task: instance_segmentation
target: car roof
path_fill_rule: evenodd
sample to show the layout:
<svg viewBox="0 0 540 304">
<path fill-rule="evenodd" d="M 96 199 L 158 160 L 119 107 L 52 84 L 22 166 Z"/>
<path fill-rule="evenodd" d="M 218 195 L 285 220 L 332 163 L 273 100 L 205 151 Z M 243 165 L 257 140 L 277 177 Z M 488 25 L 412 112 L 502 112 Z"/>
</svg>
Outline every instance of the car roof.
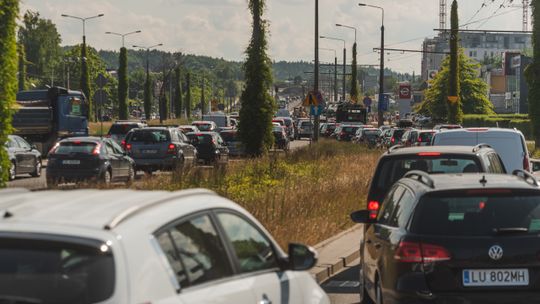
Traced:
<svg viewBox="0 0 540 304">
<path fill-rule="evenodd" d="M 109 190 L 92 189 L 88 190 L 62 191 L 47 191 L 33 192 L 23 189 L 6 189 L 0 191 L 1 200 L 0 205 L 0 223 L 18 223 L 72 226 L 103 230 L 112 230 L 126 222 L 132 217 L 152 208 L 156 208 L 161 204 L 181 200 L 187 210 L 191 210 L 201 203 L 196 200 L 185 200 L 189 198 L 200 196 L 217 195 L 210 190 L 198 189 L 184 190 L 175 192 L 155 191 Z"/>
<path fill-rule="evenodd" d="M 193 121 L 192 124 L 211 124 L 215 122 L 212 121 Z"/>
<path fill-rule="evenodd" d="M 403 155 L 416 154 L 424 152 L 439 152 L 445 154 L 469 154 L 473 155 L 479 153 L 484 149 L 494 151 L 493 149 L 488 146 L 479 146 L 477 150 L 475 149 L 478 147 L 468 146 L 418 146 L 411 147 L 395 146 L 382 155 L 384 156 L 396 156 Z"/>
<path fill-rule="evenodd" d="M 503 174 L 473 173 L 461 173 L 457 174 L 439 174 L 425 175 L 429 177 L 433 183 L 433 187 L 420 181 L 417 177 L 418 176 L 401 178 L 400 183 L 414 187 L 422 184 L 424 188 L 428 192 L 451 191 L 456 191 L 478 189 L 512 189 L 535 190 L 540 193 L 540 187 L 534 184 L 529 182 L 523 178 L 515 175 Z"/>
<path fill-rule="evenodd" d="M 90 136 L 88 137 L 69 137 L 61 140 L 60 142 L 74 142 L 78 141 L 93 142 L 100 142 L 104 140 L 105 138 Z"/>
<path fill-rule="evenodd" d="M 521 134 L 520 130 L 515 129 L 503 128 L 487 128 L 482 127 L 478 128 L 464 128 L 456 129 L 444 130 L 438 133 L 441 134 L 463 133 L 468 132 L 475 132 L 488 133 L 486 132 L 495 133 L 499 133 L 497 132 L 504 133 L 512 133 L 516 134 L 517 133 Z"/>
</svg>

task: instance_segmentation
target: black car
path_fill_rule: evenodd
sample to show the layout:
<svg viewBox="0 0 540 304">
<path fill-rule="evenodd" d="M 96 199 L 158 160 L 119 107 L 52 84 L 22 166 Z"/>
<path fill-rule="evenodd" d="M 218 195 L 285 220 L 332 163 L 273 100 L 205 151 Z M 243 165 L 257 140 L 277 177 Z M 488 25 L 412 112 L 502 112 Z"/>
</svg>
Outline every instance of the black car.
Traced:
<svg viewBox="0 0 540 304">
<path fill-rule="evenodd" d="M 356 132 L 360 127 L 361 126 L 355 125 L 341 125 L 335 129 L 336 137 L 337 141 L 351 141 L 354 136 L 355 136 Z"/>
<path fill-rule="evenodd" d="M 61 140 L 52 148 L 48 155 L 48 161 L 46 173 L 47 186 L 52 187 L 64 182 L 72 182 L 91 181 L 106 184 L 115 181 L 119 181 L 132 182 L 135 177 L 135 162 L 123 151 L 121 147 L 112 140 L 107 138 L 89 137 L 75 137 Z"/>
<path fill-rule="evenodd" d="M 277 149 L 281 149 L 287 151 L 288 151 L 290 146 L 290 142 L 286 132 L 285 127 L 282 127 L 274 126 L 272 132 L 274 136 L 274 144 Z"/>
<path fill-rule="evenodd" d="M 369 224 L 360 245 L 361 255 L 359 276 L 361 303 L 387 303 L 398 304 L 421 303 L 447 303 L 452 304 L 481 303 L 492 304 L 513 303 L 517 304 L 540 303 L 540 189 L 538 181 L 526 171 L 516 170 L 515 176 L 499 174 L 467 174 L 429 175 L 421 171 L 411 171 L 392 187 L 377 218 L 371 219 L 369 210 L 361 210 L 350 215 L 356 223 Z"/>
<path fill-rule="evenodd" d="M 227 163 L 229 158 L 229 151 L 227 145 L 219 134 L 214 132 L 198 132 L 194 133 L 190 133 L 186 134 L 189 139 L 193 145 L 197 148 L 198 154 L 198 159 L 206 164 L 220 164 Z"/>
<path fill-rule="evenodd" d="M 135 162 L 137 171 L 141 170 L 149 174 L 158 170 L 174 170 L 181 167 L 192 165 L 196 162 L 197 156 L 197 150 L 194 146 L 190 144 L 189 139 L 176 127 L 150 127 L 131 130 L 126 136 L 124 148 L 128 154 Z"/>
<path fill-rule="evenodd" d="M 324 137 L 331 137 L 335 130 L 337 126 L 337 124 L 335 123 L 324 123 L 321 127 L 320 131 L 320 135 Z"/>
<path fill-rule="evenodd" d="M 382 201 L 394 183 L 404 176 L 409 171 L 414 170 L 418 170 L 433 174 L 466 173 L 483 172 L 501 174 L 505 174 L 506 170 L 499 156 L 495 151 L 487 145 L 480 145 L 475 147 L 461 146 L 442 146 L 414 147 L 406 148 L 399 146 L 395 146 L 381 156 L 378 163 L 368 192 L 367 203 L 368 209 L 372 210 L 375 216 Z"/>
<path fill-rule="evenodd" d="M 5 148 L 8 154 L 11 165 L 10 167 L 8 176 L 9 180 L 14 180 L 18 174 L 29 174 L 33 177 L 37 177 L 41 176 L 42 164 L 42 158 L 41 154 L 34 145 L 31 145 L 22 138 L 15 135 L 9 135 L 5 144 Z"/>
<path fill-rule="evenodd" d="M 400 144 L 402 136 L 407 131 L 404 129 L 398 128 L 394 128 L 387 132 L 389 132 L 390 133 L 385 133 L 385 140 L 384 145 L 388 148 L 395 146 Z"/>
</svg>

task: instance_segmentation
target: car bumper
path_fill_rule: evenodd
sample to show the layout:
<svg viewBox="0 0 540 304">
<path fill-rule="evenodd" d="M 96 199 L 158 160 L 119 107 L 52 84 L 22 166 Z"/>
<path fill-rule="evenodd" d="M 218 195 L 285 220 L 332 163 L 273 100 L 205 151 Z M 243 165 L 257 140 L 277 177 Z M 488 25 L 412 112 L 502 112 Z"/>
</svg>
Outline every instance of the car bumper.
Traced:
<svg viewBox="0 0 540 304">
<path fill-rule="evenodd" d="M 168 168 L 168 169 L 172 168 L 177 165 L 179 160 L 175 157 L 176 158 L 167 158 L 151 159 L 147 158 L 141 159 L 134 158 L 135 164 L 136 168 L 138 169 L 151 168 L 159 169 Z"/>
<path fill-rule="evenodd" d="M 46 178 L 49 180 L 55 180 L 59 181 L 70 182 L 85 181 L 90 180 L 90 181 L 98 179 L 102 174 L 104 172 L 104 168 L 83 169 L 77 168 L 78 169 L 58 168 L 48 167 L 46 171 Z"/>
<path fill-rule="evenodd" d="M 467 291 L 454 292 L 450 293 L 420 294 L 415 292 L 392 294 L 386 295 L 385 303 L 392 304 L 476 304 L 519 304 L 540 303 L 540 292 L 531 292 L 515 290 L 510 290 L 506 291 L 500 291 L 496 292 L 490 291 L 475 292 Z"/>
</svg>

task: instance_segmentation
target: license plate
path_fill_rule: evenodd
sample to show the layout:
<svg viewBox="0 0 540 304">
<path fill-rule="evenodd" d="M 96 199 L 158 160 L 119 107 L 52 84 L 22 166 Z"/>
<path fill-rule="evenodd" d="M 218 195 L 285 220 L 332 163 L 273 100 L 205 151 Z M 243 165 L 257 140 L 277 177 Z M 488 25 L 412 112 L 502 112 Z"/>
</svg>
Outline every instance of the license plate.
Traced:
<svg viewBox="0 0 540 304">
<path fill-rule="evenodd" d="M 529 286 L 529 274 L 528 269 L 493 269 L 471 270 L 467 269 L 462 272 L 463 278 L 463 285 L 466 287 L 477 287 L 500 286 Z"/>
<path fill-rule="evenodd" d="M 63 159 L 62 164 L 69 165 L 78 165 L 80 164 L 80 160 L 64 160 Z"/>
<path fill-rule="evenodd" d="M 145 154 L 156 154 L 157 152 L 157 150 L 143 150 L 142 152 Z"/>
</svg>

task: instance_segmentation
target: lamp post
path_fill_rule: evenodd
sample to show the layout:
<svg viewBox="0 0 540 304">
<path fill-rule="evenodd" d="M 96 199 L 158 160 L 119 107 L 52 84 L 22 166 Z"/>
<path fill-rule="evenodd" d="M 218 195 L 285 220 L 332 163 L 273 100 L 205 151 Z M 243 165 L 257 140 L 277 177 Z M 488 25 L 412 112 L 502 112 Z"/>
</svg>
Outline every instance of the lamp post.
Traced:
<svg viewBox="0 0 540 304">
<path fill-rule="evenodd" d="M 357 28 L 352 26 L 345 25 L 337 23 L 336 26 L 354 30 L 354 37 L 355 37 L 353 46 L 352 50 L 351 81 L 351 92 L 350 90 L 351 99 L 354 103 L 358 102 L 358 98 L 357 75 Z"/>
<path fill-rule="evenodd" d="M 146 50 L 146 73 L 145 90 L 148 90 L 149 85 L 148 82 L 150 81 L 149 74 L 149 50 L 163 45 L 161 42 L 160 44 L 158 44 L 146 47 L 144 46 L 133 45 L 134 48 L 137 48 Z M 145 116 L 147 120 L 150 120 L 151 116 L 151 100 L 147 100 L 152 98 L 149 96 L 150 92 L 146 92 L 145 97 Z"/>
<path fill-rule="evenodd" d="M 339 41 L 343 42 L 343 63 L 342 90 L 342 96 L 343 100 L 345 100 L 346 92 L 346 41 L 343 39 L 332 37 L 324 36 L 320 36 L 320 38 L 325 39 Z"/>
<path fill-rule="evenodd" d="M 357 40 L 357 29 L 356 27 L 340 24 L 334 24 L 338 27 L 345 27 L 343 28 L 353 29 L 355 34 L 355 38 L 354 40 L 356 44 Z"/>
<path fill-rule="evenodd" d="M 381 32 L 380 60 L 380 75 L 379 84 L 378 115 L 378 127 L 384 125 L 384 114 L 381 107 L 384 101 L 384 30 L 385 32 L 384 23 L 384 8 L 377 6 L 361 3 L 357 4 L 362 7 L 369 7 L 373 8 L 380 9 L 382 13 Z"/>
<path fill-rule="evenodd" d="M 122 34 L 121 33 L 111 32 L 109 31 L 104 33 L 107 34 L 119 36 L 122 38 L 122 47 L 125 47 L 125 38 L 126 36 L 143 32 L 140 30 L 139 30 L 131 32 Z"/>
<path fill-rule="evenodd" d="M 321 50 L 330 51 L 334 52 L 334 102 L 337 102 L 337 53 L 335 49 L 325 48 L 318 48 Z"/>
<path fill-rule="evenodd" d="M 85 43 L 85 24 L 87 20 L 98 18 L 104 16 L 104 14 L 99 14 L 94 16 L 88 17 L 81 17 L 65 14 L 61 14 L 62 17 L 71 18 L 76 19 L 82 21 L 83 27 L 83 43 Z"/>
</svg>

